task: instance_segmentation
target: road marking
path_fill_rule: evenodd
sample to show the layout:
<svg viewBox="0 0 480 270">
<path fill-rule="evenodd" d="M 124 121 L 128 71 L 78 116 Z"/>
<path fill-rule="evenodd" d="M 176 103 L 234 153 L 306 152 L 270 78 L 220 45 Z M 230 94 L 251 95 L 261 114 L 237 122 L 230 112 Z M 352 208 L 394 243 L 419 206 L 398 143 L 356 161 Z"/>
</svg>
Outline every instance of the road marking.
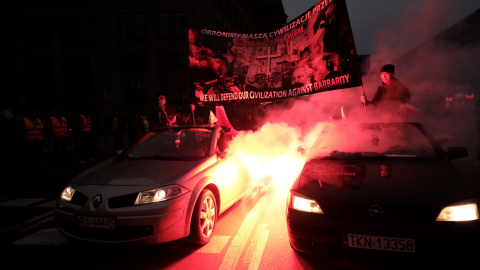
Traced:
<svg viewBox="0 0 480 270">
<path fill-rule="evenodd" d="M 56 200 L 52 200 L 48 201 L 44 203 L 37 205 L 36 206 L 36 207 L 47 208 L 54 208 L 55 206 Z"/>
<path fill-rule="evenodd" d="M 43 214 L 37 216 L 29 220 L 22 223 L 17 224 L 8 228 L 4 229 L 0 231 L 0 235 L 13 231 L 18 230 L 32 223 L 37 223 L 41 221 L 41 220 L 48 219 L 52 217 L 53 217 L 53 213 L 50 211 Z"/>
<path fill-rule="evenodd" d="M 19 207 L 28 206 L 37 203 L 46 199 L 47 198 L 17 198 L 19 199 L 14 199 L 1 203 L 0 202 L 0 206 L 15 207 Z"/>
<path fill-rule="evenodd" d="M 45 218 L 38 220 L 36 222 L 30 226 L 23 228 L 19 231 L 23 232 L 26 232 L 37 227 L 42 226 L 45 224 L 54 220 L 54 218 L 51 214 L 50 216 L 46 216 Z"/>
<path fill-rule="evenodd" d="M 64 243 L 69 240 L 60 235 L 60 234 L 56 228 L 46 228 L 48 229 L 43 229 L 36 232 L 28 236 L 18 240 L 12 243 L 14 245 L 39 245 L 54 246 L 58 246 Z"/>
<path fill-rule="evenodd" d="M 231 236 L 216 236 L 214 235 L 209 243 L 197 250 L 196 252 L 201 253 L 221 253 Z"/>
<path fill-rule="evenodd" d="M 249 264 L 248 270 L 255 270 L 259 268 L 262 256 L 268 239 L 269 233 L 267 229 L 268 224 L 262 224 L 257 227 L 256 233 L 249 247 L 243 260 L 243 264 Z"/>
<path fill-rule="evenodd" d="M 241 254 L 247 241 L 249 236 L 256 221 L 260 215 L 261 211 L 263 211 L 268 196 L 264 195 L 257 203 L 254 207 L 249 213 L 240 227 L 237 233 L 229 247 L 219 269 L 235 269 L 238 263 Z"/>
</svg>

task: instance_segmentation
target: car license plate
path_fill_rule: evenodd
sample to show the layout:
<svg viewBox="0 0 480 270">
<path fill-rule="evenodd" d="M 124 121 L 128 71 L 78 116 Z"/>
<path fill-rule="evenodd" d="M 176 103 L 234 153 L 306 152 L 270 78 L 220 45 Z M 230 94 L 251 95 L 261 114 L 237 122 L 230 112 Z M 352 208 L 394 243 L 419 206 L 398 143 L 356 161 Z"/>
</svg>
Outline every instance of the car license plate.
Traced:
<svg viewBox="0 0 480 270">
<path fill-rule="evenodd" d="M 76 224 L 81 227 L 97 228 L 106 229 L 115 229 L 116 223 L 115 218 L 107 217 L 93 217 L 77 216 L 76 220 Z"/>
<path fill-rule="evenodd" d="M 347 247 L 365 249 L 382 250 L 402 252 L 406 252 L 415 253 L 415 239 L 409 238 L 404 238 L 386 237 L 365 235 L 353 234 L 345 234 L 346 239 L 344 239 L 344 243 Z"/>
</svg>

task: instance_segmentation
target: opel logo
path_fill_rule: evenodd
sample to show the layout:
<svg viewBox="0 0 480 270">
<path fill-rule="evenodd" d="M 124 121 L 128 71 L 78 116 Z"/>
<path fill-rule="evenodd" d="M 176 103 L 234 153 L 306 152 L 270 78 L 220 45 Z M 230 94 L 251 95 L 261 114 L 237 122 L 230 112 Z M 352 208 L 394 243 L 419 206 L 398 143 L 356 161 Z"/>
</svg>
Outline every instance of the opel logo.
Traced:
<svg viewBox="0 0 480 270">
<path fill-rule="evenodd" d="M 92 200 L 93 206 L 96 208 L 98 208 L 102 201 L 102 198 L 100 194 L 96 195 Z"/>
<path fill-rule="evenodd" d="M 378 205 L 372 205 L 369 209 L 370 215 L 375 218 L 381 217 L 384 213 L 383 209 Z"/>
</svg>

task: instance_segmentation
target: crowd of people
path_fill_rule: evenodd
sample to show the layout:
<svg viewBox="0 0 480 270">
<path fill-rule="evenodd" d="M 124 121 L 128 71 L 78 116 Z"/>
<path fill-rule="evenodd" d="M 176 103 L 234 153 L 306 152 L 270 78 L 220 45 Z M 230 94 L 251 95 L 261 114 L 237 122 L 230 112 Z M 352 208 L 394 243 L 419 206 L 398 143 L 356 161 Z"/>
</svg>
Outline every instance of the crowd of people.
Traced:
<svg viewBox="0 0 480 270">
<path fill-rule="evenodd" d="M 76 152 L 82 163 L 94 161 L 94 156 L 95 148 L 98 141 L 98 131 L 97 120 L 88 108 L 83 108 L 78 114 L 73 115 L 65 111 L 60 106 L 53 106 L 50 110 L 31 105 L 27 109 L 25 113 L 17 112 L 7 109 L 2 110 L 0 116 L 0 125 L 1 147 L 3 150 L 1 164 L 3 173 L 11 174 L 24 173 L 34 175 L 43 170 L 48 169 L 41 167 L 45 160 L 55 168 L 64 168 L 70 165 L 71 161 L 69 155 L 72 152 Z"/>
<path fill-rule="evenodd" d="M 140 135 L 152 129 L 164 126 L 172 126 L 184 124 L 210 124 L 209 112 L 215 108 L 203 108 L 197 113 L 195 106 L 191 104 L 185 108 L 168 104 L 165 95 L 156 95 L 154 107 L 136 112 L 132 110 L 118 109 L 111 116 L 99 115 L 90 107 L 85 107 L 75 112 L 66 111 L 58 105 L 48 110 L 43 109 L 39 114 L 39 108 L 30 105 L 24 114 L 5 109 L 0 112 L 0 137 L 1 147 L 4 151 L 0 163 L 6 171 L 18 170 L 18 164 L 22 164 L 20 170 L 34 174 L 45 168 L 40 168 L 41 160 L 50 159 L 53 168 L 60 168 L 69 166 L 71 162 L 87 163 L 94 161 L 96 151 L 100 146 L 111 149 L 111 155 L 117 154 Z M 410 92 L 395 76 L 395 66 L 388 64 L 381 67 L 380 74 L 382 81 L 373 98 L 369 100 L 365 95 L 360 96 L 362 104 L 372 109 L 386 111 L 398 108 L 392 104 L 407 104 L 411 96 Z M 236 130 L 255 130 L 259 128 L 262 116 L 258 111 L 250 111 L 242 112 L 238 110 L 229 113 L 229 121 Z M 75 154 L 77 158 L 74 162 L 71 156 Z"/>
<path fill-rule="evenodd" d="M 3 172 L 11 174 L 24 173 L 34 175 L 41 171 L 65 168 L 73 165 L 94 162 L 100 148 L 108 148 L 111 155 L 115 155 L 139 136 L 148 131 L 163 126 L 171 126 L 185 124 L 209 124 L 208 109 L 204 108 L 196 113 L 195 106 L 191 104 L 182 110 L 179 106 L 167 105 L 165 96 L 160 95 L 156 98 L 157 104 L 151 108 L 136 111 L 123 109 L 115 110 L 111 116 L 99 115 L 93 107 L 86 107 L 69 111 L 57 105 L 50 108 L 29 106 L 25 112 L 6 109 L 0 110 L 0 147 L 3 151 L 1 156 L 0 165 Z M 236 129 L 253 129 L 253 114 L 246 114 L 241 117 L 236 115 L 232 122 Z M 41 167 L 48 163 L 49 168 Z"/>
</svg>

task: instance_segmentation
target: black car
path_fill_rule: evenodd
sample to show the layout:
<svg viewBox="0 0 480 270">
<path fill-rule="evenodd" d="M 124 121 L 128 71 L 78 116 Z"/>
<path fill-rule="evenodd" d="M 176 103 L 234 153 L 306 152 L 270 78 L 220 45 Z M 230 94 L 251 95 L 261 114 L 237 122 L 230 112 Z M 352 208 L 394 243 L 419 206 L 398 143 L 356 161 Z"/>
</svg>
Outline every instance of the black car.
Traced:
<svg viewBox="0 0 480 270">
<path fill-rule="evenodd" d="M 479 197 L 478 189 L 460 177 L 451 163 L 451 159 L 464 157 L 468 155 L 466 148 L 460 147 L 451 147 L 445 152 L 420 123 L 398 123 L 326 124 L 320 130 L 317 140 L 307 151 L 308 158 L 301 173 L 292 185 L 288 199 L 286 216 L 290 243 L 293 248 L 301 253 L 316 254 L 350 253 L 417 254 L 449 250 L 467 249 L 478 246 L 480 224 L 478 211 Z"/>
</svg>

